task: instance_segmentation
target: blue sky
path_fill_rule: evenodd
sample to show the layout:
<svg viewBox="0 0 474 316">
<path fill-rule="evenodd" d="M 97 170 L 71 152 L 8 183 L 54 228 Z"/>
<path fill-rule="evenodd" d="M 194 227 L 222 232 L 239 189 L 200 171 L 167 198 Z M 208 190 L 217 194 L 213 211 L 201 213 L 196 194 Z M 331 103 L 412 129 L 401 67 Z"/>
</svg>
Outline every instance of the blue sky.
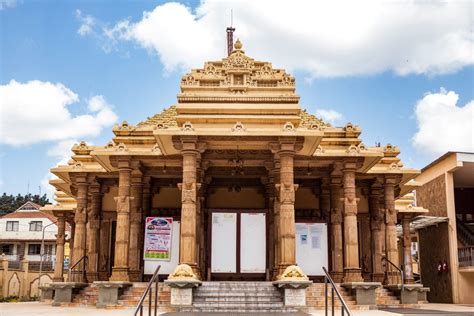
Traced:
<svg viewBox="0 0 474 316">
<path fill-rule="evenodd" d="M 71 143 L 84 139 L 95 144 L 106 144 L 112 136 L 111 128 L 114 122 L 125 120 L 134 124 L 176 102 L 180 77 L 189 67 L 202 65 L 206 60 L 224 57 L 225 27 L 229 20 L 230 7 L 234 8 L 234 25 L 248 55 L 261 60 L 272 61 L 276 67 L 288 68 L 297 80 L 297 90 L 301 98 L 301 105 L 311 112 L 322 114 L 335 125 L 344 125 L 349 121 L 362 127 L 364 144 L 371 146 L 377 142 L 394 144 L 400 147 L 405 165 L 419 169 L 447 150 L 473 150 L 474 77 L 472 36 L 469 32 L 469 11 L 462 7 L 456 8 L 417 7 L 413 19 L 429 24 L 424 31 L 420 25 L 411 25 L 415 31 L 407 33 L 410 17 L 399 22 L 397 9 L 389 6 L 378 8 L 387 16 L 383 19 L 358 9 L 345 20 L 346 28 L 332 27 L 319 12 L 314 19 L 296 13 L 308 11 L 321 12 L 321 8 L 304 8 L 311 3 L 299 2 L 287 13 L 288 19 L 283 23 L 278 17 L 285 5 L 275 4 L 274 12 L 267 12 L 256 18 L 255 14 L 262 11 L 256 4 L 218 1 L 186 1 L 179 4 L 166 4 L 162 1 L 26 1 L 0 0 L 1 40 L 0 84 L 3 88 L 0 118 L 2 122 L 0 142 L 0 191 L 10 193 L 26 193 L 28 185 L 30 193 L 45 192 L 48 169 L 63 159 Z M 54 122 L 36 126 L 36 122 L 48 113 L 48 104 L 56 102 L 51 93 L 39 92 L 42 88 L 57 91 L 59 84 L 69 97 L 62 109 L 68 112 L 63 123 L 71 129 L 67 137 L 59 136 L 62 126 L 53 129 Z M 71 124 L 73 118 L 87 116 L 87 124 Z M 92 132 L 89 125 L 96 122 L 100 129 Z M 333 14 L 340 8 L 330 7 L 324 9 Z M 378 24 L 374 27 L 361 21 L 371 20 Z M 438 16 L 431 11 L 442 10 L 444 15 Z M 383 35 L 377 35 L 378 29 L 383 29 Z M 25 117 L 25 111 L 35 114 Z M 413 140 L 418 132 L 418 141 Z M 439 38 L 447 39 L 438 43 Z"/>
</svg>

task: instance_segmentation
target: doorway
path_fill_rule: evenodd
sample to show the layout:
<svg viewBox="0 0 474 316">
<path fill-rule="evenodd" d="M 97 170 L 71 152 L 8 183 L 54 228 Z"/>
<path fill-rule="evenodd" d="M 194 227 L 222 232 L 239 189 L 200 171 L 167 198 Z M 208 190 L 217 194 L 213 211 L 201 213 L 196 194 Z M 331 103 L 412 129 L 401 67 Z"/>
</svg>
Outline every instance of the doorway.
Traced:
<svg viewBox="0 0 474 316">
<path fill-rule="evenodd" d="M 243 210 L 210 210 L 209 233 L 210 258 L 209 259 L 209 279 L 214 280 L 265 280 L 267 267 L 267 247 L 266 238 L 267 234 L 266 215 L 266 210 L 253 210 L 245 209 Z"/>
</svg>

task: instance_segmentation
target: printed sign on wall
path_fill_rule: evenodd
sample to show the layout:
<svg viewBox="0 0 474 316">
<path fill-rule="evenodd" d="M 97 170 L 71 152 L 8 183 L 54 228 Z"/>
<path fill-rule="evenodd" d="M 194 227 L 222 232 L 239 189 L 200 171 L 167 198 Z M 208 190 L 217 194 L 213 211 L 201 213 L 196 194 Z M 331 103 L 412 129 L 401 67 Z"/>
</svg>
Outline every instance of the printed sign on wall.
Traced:
<svg viewBox="0 0 474 316">
<path fill-rule="evenodd" d="M 171 257 L 171 246 L 173 223 L 173 219 L 170 217 L 147 217 L 146 220 L 145 230 L 144 251 L 144 260 L 164 260 L 169 261 Z"/>
</svg>

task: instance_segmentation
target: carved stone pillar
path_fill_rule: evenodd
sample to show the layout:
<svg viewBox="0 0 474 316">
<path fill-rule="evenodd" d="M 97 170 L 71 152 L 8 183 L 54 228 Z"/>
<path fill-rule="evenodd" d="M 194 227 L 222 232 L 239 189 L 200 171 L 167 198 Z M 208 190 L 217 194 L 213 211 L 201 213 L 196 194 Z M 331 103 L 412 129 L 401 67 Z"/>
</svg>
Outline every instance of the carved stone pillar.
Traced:
<svg viewBox="0 0 474 316">
<path fill-rule="evenodd" d="M 58 214 L 57 217 L 58 218 L 57 222 L 58 232 L 56 236 L 56 259 L 53 280 L 55 282 L 63 282 L 64 280 L 63 274 L 64 270 L 64 255 L 65 233 L 65 227 L 66 223 L 64 214 Z"/>
<path fill-rule="evenodd" d="M 267 257 L 267 271 L 269 272 L 266 276 L 266 280 L 269 281 L 273 278 L 273 271 L 275 259 L 275 255 L 274 236 L 275 238 L 274 229 L 274 215 L 273 210 L 274 206 L 275 194 L 275 185 L 273 175 L 273 171 L 269 169 L 268 175 L 269 175 L 268 179 L 265 183 L 265 197 L 266 201 L 265 204 L 265 208 L 269 210 L 266 217 L 267 229 L 266 240 L 267 238 L 267 250 L 268 248 Z"/>
<path fill-rule="evenodd" d="M 197 192 L 201 186 L 196 182 L 197 168 L 197 163 L 198 153 L 196 139 L 197 138 L 191 137 L 182 139 L 182 148 L 181 152 L 183 157 L 183 182 L 179 186 L 182 192 L 181 224 L 180 241 L 180 264 L 186 264 L 190 266 L 197 277 L 200 278 L 197 254 L 197 234 L 196 230 L 197 220 Z"/>
<path fill-rule="evenodd" d="M 71 265 L 71 266 L 75 264 L 79 261 L 85 256 L 86 252 L 86 221 L 87 217 L 88 197 L 88 190 L 87 175 L 81 175 L 76 177 L 77 185 L 77 205 L 74 218 L 75 224 L 74 249 L 74 260 Z M 85 281 L 82 273 L 77 273 L 77 276 L 75 276 L 75 280 L 79 282 Z M 83 272 L 85 268 L 84 263 L 84 259 L 76 268 L 77 271 L 82 270 Z"/>
<path fill-rule="evenodd" d="M 380 203 L 380 198 L 382 195 L 382 184 L 377 180 L 372 184 L 369 199 L 369 204 L 371 220 L 372 242 L 372 281 L 377 282 L 383 282 L 384 278 L 384 272 L 382 258 L 385 254 L 385 235 L 384 210 Z"/>
<path fill-rule="evenodd" d="M 359 263 L 358 234 L 357 213 L 357 204 L 355 178 L 356 163 L 346 162 L 344 166 L 343 175 L 344 196 L 343 200 L 344 206 L 344 274 L 343 283 L 359 282 L 363 281 L 361 274 L 361 271 Z"/>
<path fill-rule="evenodd" d="M 69 247 L 70 251 L 69 258 L 69 266 L 71 266 L 74 261 L 74 250 L 75 224 L 74 218 L 69 218 L 68 216 L 68 222 L 70 225 L 71 229 L 69 241 Z"/>
<path fill-rule="evenodd" d="M 131 193 L 132 198 L 131 202 L 130 223 L 129 259 L 129 269 L 130 281 L 136 282 L 141 281 L 140 254 L 140 238 L 139 236 L 143 234 L 142 225 L 142 221 L 143 185 L 141 173 L 134 169 L 132 176 Z"/>
<path fill-rule="evenodd" d="M 280 254 L 278 267 L 280 276 L 285 270 L 288 266 L 296 264 L 295 237 L 295 211 L 294 207 L 295 199 L 295 191 L 299 185 L 294 185 L 294 156 L 295 152 L 294 148 L 294 144 L 283 143 L 279 152 L 278 153 L 280 160 L 280 183 L 276 185 L 277 192 L 280 204 L 279 211 L 279 230 Z"/>
<path fill-rule="evenodd" d="M 151 214 L 152 204 L 152 197 L 153 195 L 151 191 L 151 177 L 145 176 L 143 177 L 142 196 L 142 220 L 141 218 L 142 226 L 141 231 L 139 235 L 139 248 L 140 268 L 143 274 L 144 264 L 143 258 L 144 244 L 144 224 L 147 216 L 148 218 Z"/>
<path fill-rule="evenodd" d="M 336 162 L 333 172 L 331 173 L 330 188 L 330 201 L 331 213 L 330 217 L 331 225 L 331 242 L 330 240 L 331 248 L 331 275 L 334 281 L 338 283 L 342 282 L 343 272 L 343 245 L 342 222 L 342 214 L 343 210 L 342 199 L 342 164 Z"/>
<path fill-rule="evenodd" d="M 276 279 L 279 273 L 278 267 L 280 260 L 280 201 L 278 197 L 278 192 L 276 192 L 276 187 L 275 185 L 274 193 L 275 197 L 273 203 L 273 226 L 274 224 L 273 230 L 274 250 L 273 273 L 273 278 Z M 272 170 L 273 178 L 275 184 L 280 182 L 280 162 L 279 157 L 275 154 L 274 169 Z"/>
<path fill-rule="evenodd" d="M 320 204 L 319 206 L 321 219 L 328 221 L 329 220 L 331 207 L 330 202 L 330 180 L 327 176 L 322 179 L 321 187 L 319 203 Z"/>
<path fill-rule="evenodd" d="M 100 230 L 99 255 L 98 272 L 100 281 L 107 281 L 109 277 L 110 273 L 109 268 L 110 270 L 110 257 L 109 259 L 110 254 L 109 244 L 110 242 L 110 234 L 111 220 L 105 220 L 101 217 L 100 226 Z M 112 248 L 115 245 L 110 245 Z"/>
<path fill-rule="evenodd" d="M 397 216 L 395 206 L 395 193 L 394 191 L 395 187 L 396 179 L 392 177 L 386 177 L 384 185 L 385 213 L 386 230 L 385 234 L 386 244 L 386 255 L 388 259 L 395 265 L 399 268 L 399 260 L 397 238 L 396 226 L 397 220 Z M 384 283 L 387 284 L 396 284 L 401 281 L 399 278 L 398 272 L 389 264 L 387 266 L 388 271 Z"/>
<path fill-rule="evenodd" d="M 89 282 L 93 282 L 99 280 L 98 275 L 98 269 L 99 243 L 100 215 L 102 203 L 102 196 L 100 188 L 100 184 L 96 183 L 89 186 L 90 198 L 91 205 L 88 209 L 87 234 L 87 251 L 88 259 L 87 278 Z"/>
<path fill-rule="evenodd" d="M 126 159 L 122 160 L 119 160 L 118 164 L 119 174 L 119 188 L 118 196 L 115 198 L 117 206 L 117 223 L 116 228 L 115 251 L 114 264 L 110 281 L 130 281 L 129 274 L 128 257 L 129 245 L 130 223 L 130 210 L 131 206 L 130 204 L 131 198 L 130 194 L 131 180 L 131 172 L 130 161 Z"/>
<path fill-rule="evenodd" d="M 412 257 L 411 252 L 411 243 L 410 224 L 411 214 L 405 214 L 402 218 L 403 242 L 403 256 L 404 278 L 405 284 L 414 284 Z"/>
</svg>

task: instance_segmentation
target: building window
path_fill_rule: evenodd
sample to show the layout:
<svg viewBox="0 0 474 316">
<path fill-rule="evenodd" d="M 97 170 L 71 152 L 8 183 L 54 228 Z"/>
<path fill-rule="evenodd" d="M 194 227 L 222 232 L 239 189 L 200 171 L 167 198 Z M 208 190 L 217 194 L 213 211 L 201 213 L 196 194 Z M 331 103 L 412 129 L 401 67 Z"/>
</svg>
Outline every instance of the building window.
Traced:
<svg viewBox="0 0 474 316">
<path fill-rule="evenodd" d="M 42 221 L 33 221 L 31 222 L 30 223 L 29 230 L 32 231 L 41 231 L 42 229 Z"/>
<path fill-rule="evenodd" d="M 3 244 L 5 245 L 1 245 L 1 253 L 5 254 L 6 255 L 12 255 L 13 253 L 13 246 L 15 245 L 11 244 Z"/>
<path fill-rule="evenodd" d="M 17 221 L 7 221 L 6 226 L 6 231 L 18 231 L 19 226 L 19 222 Z"/>
<path fill-rule="evenodd" d="M 29 244 L 28 247 L 28 255 L 40 255 L 41 251 L 41 244 Z"/>
</svg>

